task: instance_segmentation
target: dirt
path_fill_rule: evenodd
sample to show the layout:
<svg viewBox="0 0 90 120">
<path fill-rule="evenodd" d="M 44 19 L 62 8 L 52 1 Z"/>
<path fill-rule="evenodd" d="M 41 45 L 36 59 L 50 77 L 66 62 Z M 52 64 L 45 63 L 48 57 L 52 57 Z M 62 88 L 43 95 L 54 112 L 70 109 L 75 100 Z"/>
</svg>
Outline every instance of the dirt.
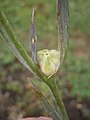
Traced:
<svg viewBox="0 0 90 120">
<path fill-rule="evenodd" d="M 68 98 L 64 99 L 65 105 L 69 116 L 70 120 L 90 120 L 90 99 L 84 98 L 78 98 L 80 97 L 75 98 L 71 97 L 66 97 Z"/>
</svg>

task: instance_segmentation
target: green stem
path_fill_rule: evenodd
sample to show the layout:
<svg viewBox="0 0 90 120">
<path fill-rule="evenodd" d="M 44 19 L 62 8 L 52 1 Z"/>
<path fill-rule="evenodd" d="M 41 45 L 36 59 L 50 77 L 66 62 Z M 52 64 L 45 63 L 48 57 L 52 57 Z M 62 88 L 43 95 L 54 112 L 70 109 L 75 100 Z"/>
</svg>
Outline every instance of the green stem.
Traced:
<svg viewBox="0 0 90 120">
<path fill-rule="evenodd" d="M 44 81 L 46 81 L 46 76 L 43 75 L 36 65 L 36 63 L 35 65 L 31 58 L 27 53 L 23 46 L 18 39 L 15 34 L 7 19 L 3 12 L 0 11 L 0 20 L 1 28 L 0 26 L 0 32 L 2 36 L 2 38 L 3 36 L 5 40 L 8 44 L 6 36 L 4 33 L 4 30 L 3 32 L 1 26 L 2 28 L 3 27 L 8 36 L 9 39 L 10 37 L 10 40 L 16 48 L 22 57 L 27 63 L 28 65 L 36 76 Z"/>
<path fill-rule="evenodd" d="M 62 114 L 62 116 L 63 120 L 69 120 L 65 107 L 62 99 L 62 94 L 57 85 L 56 81 L 54 77 L 51 77 L 48 81 L 47 83 L 52 92 L 55 99 L 59 107 Z"/>
</svg>

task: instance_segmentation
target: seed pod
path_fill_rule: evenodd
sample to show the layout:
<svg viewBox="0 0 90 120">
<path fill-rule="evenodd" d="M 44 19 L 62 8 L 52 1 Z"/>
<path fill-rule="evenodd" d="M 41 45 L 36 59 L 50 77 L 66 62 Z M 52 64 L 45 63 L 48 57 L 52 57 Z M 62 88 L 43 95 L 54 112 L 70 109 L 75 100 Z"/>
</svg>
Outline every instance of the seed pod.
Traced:
<svg viewBox="0 0 90 120">
<path fill-rule="evenodd" d="M 60 55 L 59 51 L 55 50 L 51 50 L 46 49 L 39 51 L 37 54 L 38 59 L 38 63 L 40 67 L 40 68 L 43 73 L 44 74 L 49 77 L 50 77 L 58 71 L 60 63 Z"/>
</svg>

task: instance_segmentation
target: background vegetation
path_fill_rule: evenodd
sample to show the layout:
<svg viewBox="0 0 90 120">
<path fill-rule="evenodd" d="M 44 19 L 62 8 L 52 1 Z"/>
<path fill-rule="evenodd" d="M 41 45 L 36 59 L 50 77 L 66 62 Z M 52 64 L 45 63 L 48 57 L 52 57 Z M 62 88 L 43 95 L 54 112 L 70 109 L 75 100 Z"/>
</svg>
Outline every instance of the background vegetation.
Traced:
<svg viewBox="0 0 90 120">
<path fill-rule="evenodd" d="M 72 99 L 76 100 L 76 105 L 78 110 L 78 104 L 79 106 L 80 112 L 81 112 L 85 119 L 85 120 L 89 119 L 89 111 L 90 103 L 88 102 L 90 97 L 90 42 L 90 17 L 89 13 L 90 9 L 90 0 L 69 0 L 70 12 L 70 39 L 68 53 L 65 60 L 63 67 L 60 72 L 57 73 L 57 79 L 59 84 L 63 91 L 63 97 L 66 102 L 67 110 L 68 110 L 70 106 L 67 106 L 67 100 L 72 101 Z M 46 114 L 40 104 L 39 100 L 35 94 L 35 93 L 32 87 L 27 81 L 27 77 L 31 77 L 29 78 L 32 79 L 32 74 L 30 73 L 24 68 L 22 66 L 10 51 L 6 45 L 2 40 L 0 37 L 0 88 L 1 92 L 0 95 L 3 97 L 0 97 L 0 104 L 1 106 L 3 102 L 3 107 L 0 107 L 0 112 L 4 113 L 0 115 L 0 120 L 6 120 L 2 118 L 5 117 L 12 120 L 12 116 L 31 116 L 46 115 Z M 29 45 L 28 47 L 29 39 L 29 33 L 31 20 L 31 16 L 32 8 L 35 7 L 37 8 L 36 19 L 36 23 L 38 39 L 38 50 L 42 49 L 43 48 L 49 48 L 49 49 L 57 47 L 57 25 L 55 5 L 56 0 L 4 0 L 0 0 L 0 10 L 4 11 L 14 30 L 29 53 Z M 6 111 L 12 111 L 10 115 Z M 85 101 L 84 103 L 86 106 L 83 105 L 83 100 Z M 8 108 L 6 109 L 4 111 L 4 108 Z"/>
</svg>

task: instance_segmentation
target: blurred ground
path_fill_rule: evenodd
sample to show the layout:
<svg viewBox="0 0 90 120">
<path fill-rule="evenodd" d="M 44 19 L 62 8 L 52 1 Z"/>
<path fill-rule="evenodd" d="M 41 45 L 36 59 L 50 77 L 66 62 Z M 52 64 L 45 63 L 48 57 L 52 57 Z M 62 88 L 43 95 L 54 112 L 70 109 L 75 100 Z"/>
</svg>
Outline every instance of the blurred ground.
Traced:
<svg viewBox="0 0 90 120">
<path fill-rule="evenodd" d="M 74 120 L 75 119 L 76 120 L 75 116 L 77 116 L 77 120 L 89 120 L 90 118 L 90 17 L 89 13 L 90 9 L 90 0 L 70 0 L 70 40 L 68 52 L 66 59 L 64 63 L 63 67 L 60 72 L 57 73 L 58 78 L 57 76 L 58 83 L 62 88 L 63 94 L 63 98 L 68 112 L 70 117 L 70 119 Z M 0 96 L 0 120 L 13 120 L 17 117 L 19 117 L 46 115 L 47 117 L 47 113 L 44 110 L 39 99 L 37 97 L 32 87 L 32 86 L 27 84 L 27 79 L 28 75 L 32 80 L 32 74 L 27 71 L 18 61 L 11 53 L 8 48 L 2 40 L 0 37 L 0 91 L 1 89 Z M 38 46 L 39 50 L 43 48 L 52 48 L 57 46 L 57 24 L 55 10 L 55 0 L 44 0 L 46 1 L 38 0 L 37 1 L 31 0 L 18 0 L 13 0 L 15 1 L 9 0 L 0 0 L 0 10 L 1 10 L 5 11 L 5 13 L 16 33 L 25 47 L 27 51 L 29 51 L 28 40 L 29 31 L 31 19 L 31 12 L 33 7 L 37 7 L 36 24 L 37 28 L 38 40 Z"/>
</svg>

